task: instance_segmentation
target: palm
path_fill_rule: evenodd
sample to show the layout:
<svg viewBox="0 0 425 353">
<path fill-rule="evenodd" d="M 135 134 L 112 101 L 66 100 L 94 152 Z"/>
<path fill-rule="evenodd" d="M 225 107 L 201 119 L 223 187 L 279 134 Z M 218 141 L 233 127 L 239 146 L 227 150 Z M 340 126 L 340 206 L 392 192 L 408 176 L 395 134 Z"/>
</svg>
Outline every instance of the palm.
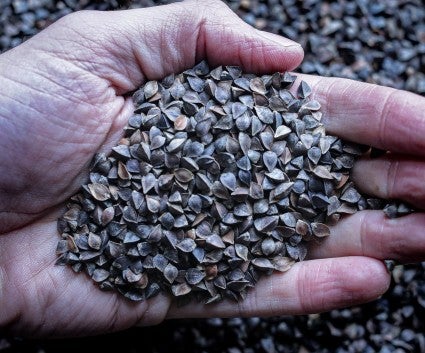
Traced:
<svg viewBox="0 0 425 353">
<path fill-rule="evenodd" d="M 0 322 L 10 322 L 12 328 L 36 334 L 86 334 L 125 328 L 137 323 L 150 324 L 160 321 L 167 317 L 202 316 L 266 315 L 316 312 L 373 299 L 384 291 L 388 283 L 388 275 L 380 262 L 368 257 L 420 260 L 424 257 L 425 239 L 420 237 L 411 242 L 403 237 L 405 229 L 417 235 L 425 223 L 421 214 L 410 216 L 396 224 L 388 224 L 378 212 L 363 212 L 347 219 L 334 228 L 332 238 L 320 248 L 313 251 L 314 256 L 321 259 L 298 264 L 289 272 L 264 279 L 242 304 L 224 303 L 206 308 L 200 305 L 178 308 L 171 306 L 168 298 L 162 296 L 137 304 L 130 303 L 113 294 L 100 292 L 84 275 L 75 275 L 69 268 L 54 266 L 57 240 L 56 221 L 62 211 L 65 200 L 75 193 L 84 180 L 90 160 L 96 152 L 109 150 L 119 139 L 127 119 L 132 112 L 131 100 L 122 97 L 147 79 L 158 79 L 172 72 L 179 72 L 205 57 L 212 64 L 240 64 L 247 71 L 260 72 L 293 69 L 303 56 L 290 42 L 271 40 L 239 22 L 220 5 L 213 4 L 213 10 L 222 16 L 188 19 L 186 6 L 200 6 L 190 2 L 186 5 L 168 6 L 161 16 L 153 9 L 111 14 L 81 14 L 78 20 L 85 25 L 76 27 L 72 17 L 63 21 L 22 46 L 3 55 L 4 65 L 0 66 L 1 87 L 6 87 L 4 102 L 0 106 L 0 117 L 6 122 L 1 132 L 1 148 L 8 148 L 8 154 L 0 158 L 1 170 L 6 171 L 0 181 L 0 245 L 0 309 Z M 424 101 L 406 93 L 392 96 L 394 91 L 344 80 L 326 80 L 315 77 L 305 77 L 313 86 L 316 97 L 324 107 L 326 123 L 331 132 L 353 140 L 416 156 L 421 156 L 424 145 L 422 140 Z M 367 161 L 354 171 L 360 184 L 368 192 L 387 197 L 399 197 L 412 201 L 409 195 L 396 187 L 378 190 L 371 187 L 382 177 L 382 166 L 375 167 L 376 173 L 368 174 L 371 183 L 364 183 L 362 177 L 370 168 Z M 411 138 L 410 145 L 396 135 L 409 133 L 393 123 L 413 116 L 404 126 L 417 122 L 420 129 Z M 182 19 L 177 31 L 174 27 L 163 32 L 170 15 Z M 128 20 L 129 15 L 140 27 L 130 25 L 124 35 L 120 25 Z M 416 172 L 419 179 L 423 167 L 420 161 L 416 161 Z M 215 19 L 222 18 L 233 30 L 229 31 Z M 335 85 L 333 98 L 327 94 L 330 85 Z M 363 97 L 375 91 L 375 101 Z M 423 207 L 423 195 L 413 201 Z M 395 249 L 392 243 L 403 244 L 403 251 Z M 347 279 L 347 274 L 352 267 L 359 269 Z M 388 104 L 393 104 L 393 114 L 385 109 Z M 402 105 L 407 99 L 411 104 L 402 111 Z M 381 138 L 376 142 L 375 134 L 382 130 Z M 147 18 L 160 18 L 149 25 Z M 363 120 L 366 113 L 369 119 L 366 128 Z M 347 89 L 352 90 L 350 97 L 344 93 Z M 381 183 L 390 183 L 384 176 Z M 391 241 L 383 242 L 384 234 Z M 385 224 L 378 229 L 375 224 Z M 2 289 L 2 281 L 8 284 Z"/>
</svg>

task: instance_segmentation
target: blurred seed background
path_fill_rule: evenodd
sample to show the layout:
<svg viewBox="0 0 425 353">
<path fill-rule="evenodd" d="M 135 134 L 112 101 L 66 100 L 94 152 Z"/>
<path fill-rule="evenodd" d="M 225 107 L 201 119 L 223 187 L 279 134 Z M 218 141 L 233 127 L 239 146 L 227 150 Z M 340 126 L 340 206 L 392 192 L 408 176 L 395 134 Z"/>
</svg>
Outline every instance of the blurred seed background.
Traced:
<svg viewBox="0 0 425 353">
<path fill-rule="evenodd" d="M 412 265 L 396 266 L 392 271 L 392 284 L 390 290 L 381 298 L 371 303 L 317 315 L 289 317 L 234 319 L 180 320 L 166 322 L 154 327 L 131 329 L 123 332 L 95 337 L 51 341 L 22 339 L 18 337 L 7 337 L 0 332 L 0 352 L 73 352 L 95 345 L 99 351 L 111 351 L 120 346 L 119 351 L 126 353 L 133 352 L 216 353 L 339 352 L 377 352 L 384 353 L 425 352 L 425 263 Z M 280 34 L 301 43 L 306 53 L 305 59 L 297 71 L 305 73 L 349 78 L 403 89 L 425 95 L 425 3 L 421 0 L 388 0 L 384 1 L 350 0 L 327 1 L 313 0 L 226 0 L 227 4 L 244 20 L 257 28 Z M 161 0 L 61 0 L 0 0 L 0 53 L 16 46 L 66 14 L 83 9 L 111 10 L 153 6 L 174 2 Z M 161 338 L 160 342 L 152 339 L 156 336 Z"/>
</svg>

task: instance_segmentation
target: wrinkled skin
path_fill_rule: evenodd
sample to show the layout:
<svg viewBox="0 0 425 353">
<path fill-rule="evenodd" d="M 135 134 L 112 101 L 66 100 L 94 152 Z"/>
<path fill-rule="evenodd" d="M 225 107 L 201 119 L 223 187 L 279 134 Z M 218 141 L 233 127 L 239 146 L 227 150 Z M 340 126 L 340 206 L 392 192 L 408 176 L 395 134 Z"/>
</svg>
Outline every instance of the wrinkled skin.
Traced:
<svg viewBox="0 0 425 353">
<path fill-rule="evenodd" d="M 294 69 L 303 59 L 302 47 L 292 41 L 254 29 L 245 24 L 220 2 L 191 1 L 157 8 L 104 13 L 100 12 L 80 12 L 65 17 L 20 46 L 0 55 L 0 327 L 21 335 L 46 336 L 86 335 L 123 329 L 135 325 L 151 325 L 169 318 L 222 316 L 259 316 L 313 313 L 370 301 L 382 295 L 388 288 L 390 277 L 381 260 L 389 258 L 405 262 L 425 260 L 425 218 L 422 212 L 393 220 L 385 219 L 381 211 L 365 211 L 346 218 L 332 229 L 332 235 L 319 247 L 312 249 L 310 260 L 297 264 L 288 272 L 263 278 L 242 303 L 225 302 L 208 306 L 198 304 L 177 308 L 163 294 L 142 303 L 131 303 L 116 294 L 101 292 L 85 275 L 75 275 L 69 268 L 54 265 L 57 240 L 56 221 L 64 208 L 64 202 L 75 193 L 86 177 L 88 164 L 95 152 L 107 151 L 118 142 L 132 110 L 131 100 L 124 95 L 148 80 L 159 79 L 168 74 L 189 68 L 202 59 L 207 59 L 212 67 L 221 64 L 241 65 L 246 72 L 267 73 Z M 302 76 L 313 88 L 313 96 L 322 103 L 325 124 L 329 132 L 354 141 L 393 151 L 391 156 L 357 162 L 353 176 L 361 190 L 380 197 L 400 198 L 422 209 L 425 204 L 425 189 L 422 180 L 425 170 L 425 98 L 406 92 L 342 79 Z"/>
</svg>

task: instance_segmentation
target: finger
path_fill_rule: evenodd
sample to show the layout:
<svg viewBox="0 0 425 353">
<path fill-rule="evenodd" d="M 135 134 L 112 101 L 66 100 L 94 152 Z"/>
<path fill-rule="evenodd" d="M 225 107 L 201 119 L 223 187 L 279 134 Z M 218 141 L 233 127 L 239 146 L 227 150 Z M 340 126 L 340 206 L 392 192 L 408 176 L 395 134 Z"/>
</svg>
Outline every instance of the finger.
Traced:
<svg viewBox="0 0 425 353">
<path fill-rule="evenodd" d="M 417 207 L 425 209 L 425 162 L 401 156 L 393 155 L 387 155 L 387 156 L 375 159 L 363 159 L 356 162 L 352 171 L 353 182 L 365 193 L 385 199 L 401 199 Z"/>
<path fill-rule="evenodd" d="M 303 51 L 300 45 L 290 40 L 277 35 L 257 30 L 245 23 L 222 2 L 215 1 L 185 1 L 181 3 L 152 8 L 113 12 L 81 12 L 69 15 L 40 35 L 45 37 L 51 35 L 65 43 L 58 52 L 58 43 L 45 42 L 38 40 L 37 45 L 66 58 L 108 80 L 121 92 L 133 90 L 144 80 L 159 79 L 170 73 L 176 73 L 193 66 L 198 60 L 207 59 L 211 66 L 228 64 L 240 65 L 249 72 L 265 72 L 294 69 L 303 59 Z M 68 38 L 79 38 L 71 42 Z"/>
<path fill-rule="evenodd" d="M 419 155 L 425 155 L 425 104 L 425 98 L 415 94 L 386 87 L 369 84 L 346 79 L 332 78 L 304 75 L 298 75 L 312 86 L 313 96 L 322 104 L 323 120 L 328 132 L 352 141 L 400 153 Z"/>
<path fill-rule="evenodd" d="M 340 257 L 352 255 L 365 256 L 381 259 L 391 259 L 406 263 L 425 261 L 425 213 L 420 213 L 412 214 L 394 219 L 387 218 L 382 211 L 362 211 L 341 220 L 331 229 L 331 235 L 322 243 L 311 248 L 309 257 L 314 258 L 319 258 Z"/>
<path fill-rule="evenodd" d="M 389 275 L 384 265 L 380 262 L 371 258 L 359 257 L 348 257 L 344 258 L 306 261 L 295 264 L 288 272 L 275 274 L 261 279 L 257 284 L 255 288 L 249 291 L 246 299 L 238 303 L 227 301 L 212 305 L 196 304 L 180 307 L 172 305 L 168 314 L 167 318 L 199 317 L 228 317 L 267 316 L 315 313 L 371 301 L 383 294 L 389 286 Z"/>
</svg>

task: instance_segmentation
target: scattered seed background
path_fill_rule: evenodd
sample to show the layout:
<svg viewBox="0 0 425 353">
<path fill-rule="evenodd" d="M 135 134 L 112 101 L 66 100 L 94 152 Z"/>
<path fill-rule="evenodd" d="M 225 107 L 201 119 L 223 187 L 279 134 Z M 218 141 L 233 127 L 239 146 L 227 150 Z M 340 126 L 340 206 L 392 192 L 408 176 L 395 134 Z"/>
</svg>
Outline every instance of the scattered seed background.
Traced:
<svg viewBox="0 0 425 353">
<path fill-rule="evenodd" d="M 91 338 L 54 341 L 32 341 L 0 335 L 0 352 L 74 352 L 94 343 L 100 351 L 112 351 L 113 344 L 121 344 L 120 352 L 207 352 L 246 353 L 303 352 L 381 352 L 425 352 L 425 263 L 413 265 L 396 266 L 392 273 L 393 280 L 390 290 L 380 299 L 371 303 L 346 309 L 332 311 L 324 314 L 289 317 L 238 319 L 183 320 L 166 322 L 154 327 L 127 330 L 120 333 Z M 425 7 L 422 0 L 355 1 L 283 0 L 236 0 L 227 2 L 245 21 L 259 28 L 281 34 L 301 43 L 306 53 L 305 60 L 298 71 L 313 74 L 346 77 L 408 90 L 425 95 Z M 172 2 L 166 1 L 138 0 L 134 1 L 98 0 L 1 0 L 0 5 L 0 53 L 19 44 L 65 14 L 81 9 L 93 9 L 110 10 L 121 8 L 150 6 Z M 160 343 L 152 340 L 156 334 L 163 338 Z"/>
</svg>

